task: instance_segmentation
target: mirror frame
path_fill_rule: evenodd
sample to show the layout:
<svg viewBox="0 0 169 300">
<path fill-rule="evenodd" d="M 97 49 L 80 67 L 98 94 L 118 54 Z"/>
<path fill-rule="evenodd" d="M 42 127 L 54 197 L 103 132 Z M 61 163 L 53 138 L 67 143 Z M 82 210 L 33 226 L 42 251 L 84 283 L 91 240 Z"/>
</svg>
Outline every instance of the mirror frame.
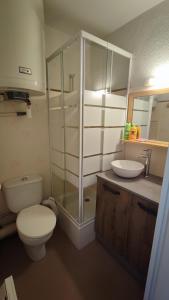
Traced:
<svg viewBox="0 0 169 300">
<path fill-rule="evenodd" d="M 127 122 L 132 122 L 133 114 L 134 99 L 137 97 L 147 96 L 158 95 L 169 93 L 169 88 L 162 88 L 160 89 L 144 89 L 131 92 L 128 95 L 128 101 L 127 118 Z M 164 141 L 152 140 L 148 140 L 147 138 L 146 143 L 144 140 L 144 143 L 148 145 L 152 145 L 160 147 L 169 147 L 169 142 Z M 138 143 L 143 143 L 140 141 L 135 141 Z M 131 141 L 126 141 L 129 142 Z"/>
</svg>

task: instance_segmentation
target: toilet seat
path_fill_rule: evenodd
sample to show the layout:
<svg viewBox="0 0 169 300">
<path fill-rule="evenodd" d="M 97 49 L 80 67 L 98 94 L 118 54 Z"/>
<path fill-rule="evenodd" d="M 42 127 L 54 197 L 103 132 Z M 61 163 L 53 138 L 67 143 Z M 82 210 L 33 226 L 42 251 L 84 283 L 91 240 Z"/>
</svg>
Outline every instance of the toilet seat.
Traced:
<svg viewBox="0 0 169 300">
<path fill-rule="evenodd" d="M 52 210 L 42 205 L 35 205 L 24 209 L 18 214 L 16 222 L 17 228 L 19 233 L 28 238 L 33 238 L 37 239 L 49 234 L 51 232 L 52 232 L 56 224 L 56 216 Z"/>
</svg>

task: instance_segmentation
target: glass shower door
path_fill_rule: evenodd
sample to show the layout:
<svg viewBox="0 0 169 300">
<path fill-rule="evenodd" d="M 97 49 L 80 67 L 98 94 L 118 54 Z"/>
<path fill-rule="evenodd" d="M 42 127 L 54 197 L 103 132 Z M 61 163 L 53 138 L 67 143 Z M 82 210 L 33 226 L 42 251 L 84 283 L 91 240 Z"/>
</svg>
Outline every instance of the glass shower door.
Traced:
<svg viewBox="0 0 169 300">
<path fill-rule="evenodd" d="M 84 55 L 84 80 L 83 103 L 83 182 L 83 222 L 87 221 L 94 218 L 95 214 L 96 202 L 96 189 L 97 175 L 102 169 L 102 158 L 103 136 L 104 103 L 104 99 L 107 88 L 107 65 L 108 53 L 107 44 L 105 41 L 105 47 L 90 41 L 85 40 Z"/>
<path fill-rule="evenodd" d="M 48 87 L 48 95 L 49 117 L 49 126 L 50 148 L 50 159 L 51 179 L 52 195 L 57 201 L 60 205 L 64 204 L 65 177 L 65 162 L 64 164 L 65 159 L 64 148 L 65 148 L 64 141 L 64 118 L 63 95 L 63 81 L 62 58 L 62 53 L 60 53 L 49 62 L 47 67 Z"/>
<path fill-rule="evenodd" d="M 71 216 L 79 223 L 79 160 L 80 138 L 79 124 L 80 106 L 80 44 L 80 40 L 76 39 L 70 46 L 63 50 L 63 81 L 64 121 L 64 140 L 65 176 L 64 204 L 64 207 Z"/>
<path fill-rule="evenodd" d="M 48 88 L 49 110 L 49 124 L 50 146 L 50 159 L 51 171 L 52 191 L 52 195 L 57 201 L 75 221 L 79 222 L 80 209 L 79 198 L 79 159 L 80 135 L 79 130 L 80 88 L 80 39 L 78 39 L 73 41 L 70 45 L 61 50 L 54 58 L 49 60 L 47 64 L 48 76 Z"/>
</svg>

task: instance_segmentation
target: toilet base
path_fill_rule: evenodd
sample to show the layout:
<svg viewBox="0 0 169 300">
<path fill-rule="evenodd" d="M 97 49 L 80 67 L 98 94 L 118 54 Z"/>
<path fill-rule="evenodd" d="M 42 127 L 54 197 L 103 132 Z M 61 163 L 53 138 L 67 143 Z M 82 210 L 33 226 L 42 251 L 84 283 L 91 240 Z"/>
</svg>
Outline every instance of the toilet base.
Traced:
<svg viewBox="0 0 169 300">
<path fill-rule="evenodd" d="M 26 252 L 31 260 L 36 261 L 38 261 L 44 258 L 46 254 L 46 248 L 45 244 L 40 244 L 42 245 L 34 246 L 24 245 L 25 247 Z"/>
</svg>

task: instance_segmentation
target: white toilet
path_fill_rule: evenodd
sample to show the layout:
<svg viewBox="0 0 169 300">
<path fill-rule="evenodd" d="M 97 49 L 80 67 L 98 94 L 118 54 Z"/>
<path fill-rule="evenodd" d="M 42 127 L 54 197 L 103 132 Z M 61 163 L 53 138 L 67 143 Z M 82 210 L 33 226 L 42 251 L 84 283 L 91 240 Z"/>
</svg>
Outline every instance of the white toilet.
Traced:
<svg viewBox="0 0 169 300">
<path fill-rule="evenodd" d="M 13 212 L 18 214 L 16 221 L 17 230 L 20 238 L 24 244 L 26 251 L 28 255 L 33 261 L 37 261 L 41 259 L 45 256 L 46 252 L 45 244 L 50 237 L 51 237 L 56 224 L 56 216 L 54 212 L 49 208 L 40 204 L 42 200 L 42 177 L 38 175 L 34 176 L 27 176 L 9 180 L 5 182 L 3 186 L 6 200 L 9 210 Z"/>
</svg>

